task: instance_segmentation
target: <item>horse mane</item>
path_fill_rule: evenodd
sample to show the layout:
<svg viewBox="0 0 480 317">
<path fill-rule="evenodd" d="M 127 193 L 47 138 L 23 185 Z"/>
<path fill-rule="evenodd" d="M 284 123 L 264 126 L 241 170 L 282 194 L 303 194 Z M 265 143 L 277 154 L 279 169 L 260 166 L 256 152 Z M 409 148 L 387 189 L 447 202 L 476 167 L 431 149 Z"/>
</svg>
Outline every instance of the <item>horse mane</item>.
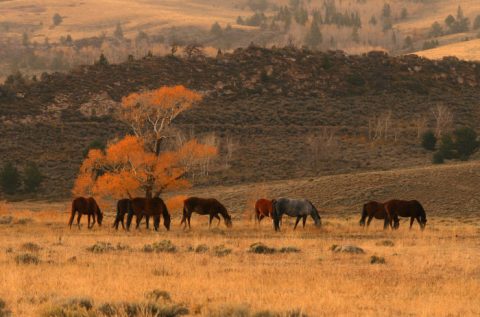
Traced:
<svg viewBox="0 0 480 317">
<path fill-rule="evenodd" d="M 418 206 L 419 210 L 421 213 L 421 215 L 419 215 L 425 219 L 426 219 L 426 213 L 424 209 L 422 204 L 417 200 L 414 200 L 414 203 Z"/>
<path fill-rule="evenodd" d="M 311 206 L 313 210 L 314 212 L 315 210 L 316 215 L 320 220 L 320 216 L 318 211 L 314 205 L 310 200 L 307 200 L 307 201 Z"/>
</svg>

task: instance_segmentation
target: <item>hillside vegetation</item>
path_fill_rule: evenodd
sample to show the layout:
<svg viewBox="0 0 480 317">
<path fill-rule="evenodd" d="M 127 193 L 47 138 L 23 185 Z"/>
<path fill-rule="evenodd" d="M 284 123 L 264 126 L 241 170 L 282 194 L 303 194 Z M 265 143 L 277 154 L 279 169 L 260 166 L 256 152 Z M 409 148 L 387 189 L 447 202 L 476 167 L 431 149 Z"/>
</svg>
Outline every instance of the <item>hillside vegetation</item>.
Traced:
<svg viewBox="0 0 480 317">
<path fill-rule="evenodd" d="M 201 184 L 223 184 L 292 178 L 326 174 L 346 173 L 350 171 L 377 170 L 411 166 L 431 162 L 431 154 L 420 147 L 419 135 L 426 129 L 435 127 L 433 112 L 438 105 L 446 107 L 453 115 L 452 126 L 475 126 L 480 114 L 478 108 L 480 68 L 477 63 L 461 62 L 455 59 L 432 61 L 414 56 L 392 57 L 378 51 L 360 56 L 348 56 L 340 52 L 318 53 L 290 48 L 272 50 L 251 47 L 213 58 L 194 56 L 190 58 L 152 57 L 116 65 L 98 65 L 79 68 L 68 74 L 47 75 L 37 82 L 18 80 L 1 87 L 0 114 L 2 122 L 1 159 L 22 166 L 28 161 L 35 161 L 47 177 L 44 188 L 56 188 L 55 192 L 45 191 L 52 196 L 68 195 L 87 145 L 97 139 L 106 141 L 129 131 L 114 118 L 120 99 L 131 92 L 156 88 L 165 85 L 183 84 L 204 94 L 203 102 L 177 118 L 176 125 L 183 133 L 203 138 L 210 137 L 220 146 L 221 157 L 212 168 L 209 176 L 197 179 Z"/>
</svg>

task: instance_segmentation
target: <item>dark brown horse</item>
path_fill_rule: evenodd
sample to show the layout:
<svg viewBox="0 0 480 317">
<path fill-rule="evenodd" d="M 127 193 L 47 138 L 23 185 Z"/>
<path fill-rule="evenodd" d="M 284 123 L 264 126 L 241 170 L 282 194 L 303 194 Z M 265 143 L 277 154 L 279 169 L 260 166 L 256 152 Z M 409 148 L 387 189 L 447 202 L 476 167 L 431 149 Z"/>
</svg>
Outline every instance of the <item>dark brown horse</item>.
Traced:
<svg viewBox="0 0 480 317">
<path fill-rule="evenodd" d="M 131 205 L 128 213 L 127 220 L 127 230 L 129 230 L 133 216 L 136 215 L 137 219 L 136 224 L 136 228 L 138 228 L 143 217 L 145 216 L 147 221 L 147 230 L 149 227 L 149 217 L 153 217 L 154 221 L 154 228 L 157 232 L 159 227 L 160 221 L 160 216 L 162 216 L 164 220 L 164 226 L 169 231 L 170 227 L 171 218 L 169 213 L 167 207 L 162 199 L 158 197 L 152 198 L 144 198 L 138 197 L 130 200 Z"/>
<path fill-rule="evenodd" d="M 208 199 L 199 198 L 195 197 L 190 197 L 184 201 L 183 216 L 180 224 L 184 224 L 184 230 L 186 227 L 188 221 L 188 226 L 190 229 L 190 221 L 192 213 L 196 212 L 201 215 L 209 215 L 209 228 L 211 225 L 213 218 L 219 219 L 217 227 L 220 223 L 220 218 L 218 214 L 222 215 L 226 226 L 231 228 L 232 224 L 231 216 L 228 213 L 226 208 L 217 200 L 212 198 Z"/>
<path fill-rule="evenodd" d="M 97 203 L 93 197 L 86 198 L 84 197 L 77 197 L 72 201 L 71 214 L 68 225 L 71 227 L 76 213 L 78 213 L 77 218 L 77 225 L 80 230 L 80 224 L 81 216 L 84 214 L 88 215 L 88 229 L 92 229 L 96 222 L 96 216 L 99 226 L 101 226 L 103 218 L 103 214 L 100 209 Z M 93 222 L 90 226 L 90 220 L 93 216 Z"/>
<path fill-rule="evenodd" d="M 388 228 L 389 223 L 389 219 L 386 215 L 384 204 L 376 201 L 371 201 L 363 205 L 362 216 L 360 221 L 360 225 L 365 227 L 365 221 L 368 216 L 367 224 L 366 222 L 367 227 L 369 226 L 371 221 L 373 218 L 378 219 L 383 219 L 384 221 L 384 229 Z"/>
<path fill-rule="evenodd" d="M 255 218 L 258 223 L 260 223 L 263 218 L 268 217 L 272 217 L 273 208 L 271 200 L 265 199 L 261 199 L 257 200 L 255 204 Z"/>
<path fill-rule="evenodd" d="M 392 227 L 392 221 L 394 222 L 393 226 L 396 230 L 399 226 L 399 217 L 410 217 L 410 228 L 411 230 L 414 220 L 416 219 L 420 226 L 421 230 L 424 230 L 427 222 L 426 214 L 424 209 L 420 202 L 416 200 L 407 201 L 401 200 L 390 200 L 384 204 L 386 213 L 390 220 L 390 224 Z"/>
<path fill-rule="evenodd" d="M 117 202 L 117 211 L 115 220 L 113 226 L 117 231 L 120 223 L 125 231 L 125 225 L 124 223 L 125 215 L 128 215 L 129 211 L 131 207 L 130 199 L 126 198 L 128 199 L 122 199 Z M 149 216 L 146 216 L 146 218 L 147 230 L 149 227 Z"/>
</svg>

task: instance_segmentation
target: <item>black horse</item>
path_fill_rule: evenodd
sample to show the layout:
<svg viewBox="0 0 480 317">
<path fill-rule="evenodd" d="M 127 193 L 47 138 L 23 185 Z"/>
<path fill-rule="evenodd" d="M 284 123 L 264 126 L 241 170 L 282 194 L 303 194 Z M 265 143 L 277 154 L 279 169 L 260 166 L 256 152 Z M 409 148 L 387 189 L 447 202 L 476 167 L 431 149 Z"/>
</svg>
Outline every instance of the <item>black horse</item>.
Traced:
<svg viewBox="0 0 480 317">
<path fill-rule="evenodd" d="M 184 230 L 186 227 L 188 221 L 188 226 L 190 229 L 190 221 L 192 213 L 196 212 L 201 215 L 209 215 L 209 226 L 210 228 L 213 218 L 218 219 L 218 224 L 220 224 L 220 218 L 218 214 L 222 215 L 226 226 L 231 228 L 232 224 L 231 217 L 228 213 L 226 207 L 217 200 L 212 198 L 208 199 L 199 198 L 195 197 L 190 197 L 184 201 L 183 216 L 180 224 L 184 224 Z"/>
<path fill-rule="evenodd" d="M 130 199 L 122 199 L 117 202 L 117 211 L 115 220 L 113 226 L 117 231 L 120 223 L 125 231 L 125 225 L 124 223 L 125 215 L 128 215 L 130 209 L 132 208 L 131 205 Z M 149 217 L 150 219 L 149 215 L 145 216 L 146 220 L 146 228 L 149 229 Z M 139 223 L 138 218 L 137 221 Z"/>
</svg>

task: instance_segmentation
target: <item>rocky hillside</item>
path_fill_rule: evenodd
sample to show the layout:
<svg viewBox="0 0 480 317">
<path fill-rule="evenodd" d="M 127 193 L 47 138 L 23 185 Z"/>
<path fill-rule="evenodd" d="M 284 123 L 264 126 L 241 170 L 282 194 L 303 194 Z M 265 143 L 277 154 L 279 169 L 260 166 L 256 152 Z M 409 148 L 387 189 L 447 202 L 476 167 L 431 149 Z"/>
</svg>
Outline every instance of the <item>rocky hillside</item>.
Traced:
<svg viewBox="0 0 480 317">
<path fill-rule="evenodd" d="M 67 74 L 44 74 L 39 81 L 26 81 L 16 77 L 0 88 L 0 161 L 14 161 L 20 168 L 27 161 L 35 161 L 47 176 L 42 195 L 57 197 L 68 195 L 86 146 L 95 139 L 107 140 L 128 132 L 127 128 L 115 119 L 115 111 L 122 97 L 132 92 L 166 85 L 181 84 L 204 93 L 205 97 L 202 103 L 179 117 L 177 124 L 186 132 L 200 136 L 214 132 L 220 140 L 221 151 L 225 153 L 227 136 L 236 145 L 231 161 L 227 164 L 222 157 L 208 178 L 201 179 L 200 184 L 227 184 L 350 172 L 354 170 L 373 170 L 430 163 L 430 154 L 418 147 L 417 131 L 434 124 L 432 109 L 441 103 L 452 111 L 455 125 L 475 125 L 480 118 L 479 97 L 480 63 L 460 61 L 454 58 L 433 61 L 415 56 L 392 57 L 378 51 L 359 56 L 348 56 L 339 51 L 319 52 L 289 48 L 265 49 L 252 46 L 212 58 L 197 56 L 187 59 L 172 57 L 152 57 L 116 65 L 81 67 Z M 387 134 L 374 139 L 375 123 L 389 117 Z"/>
</svg>

